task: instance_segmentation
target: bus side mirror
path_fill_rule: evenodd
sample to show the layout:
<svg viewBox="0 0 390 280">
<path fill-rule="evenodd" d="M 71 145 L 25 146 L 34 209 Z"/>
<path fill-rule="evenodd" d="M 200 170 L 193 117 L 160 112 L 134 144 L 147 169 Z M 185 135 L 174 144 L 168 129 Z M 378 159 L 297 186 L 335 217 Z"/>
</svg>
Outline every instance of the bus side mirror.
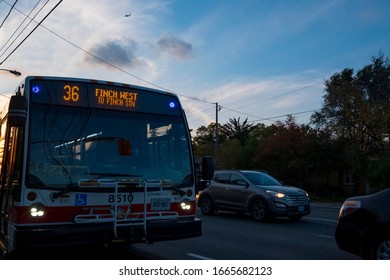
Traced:
<svg viewBox="0 0 390 280">
<path fill-rule="evenodd" d="M 27 101 L 26 96 L 17 95 L 13 95 L 10 100 L 8 112 L 8 124 L 12 127 L 21 127 L 25 125 L 27 117 Z"/>
<path fill-rule="evenodd" d="M 214 162 L 212 157 L 210 156 L 204 156 L 202 159 L 202 174 L 201 176 L 202 180 L 210 180 L 213 178 L 214 172 Z"/>
</svg>

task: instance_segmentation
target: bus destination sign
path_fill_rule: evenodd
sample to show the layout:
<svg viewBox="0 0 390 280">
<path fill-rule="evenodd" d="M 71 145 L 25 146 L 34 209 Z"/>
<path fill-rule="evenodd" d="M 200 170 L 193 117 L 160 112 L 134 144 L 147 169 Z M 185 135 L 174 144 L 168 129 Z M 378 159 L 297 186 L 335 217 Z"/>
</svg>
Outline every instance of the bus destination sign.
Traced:
<svg viewBox="0 0 390 280">
<path fill-rule="evenodd" d="M 96 99 L 95 101 L 97 104 L 110 106 L 129 107 L 135 108 L 136 106 L 137 97 L 138 93 L 134 92 L 125 91 L 112 89 L 107 89 L 96 87 L 94 91 L 94 95 Z M 62 96 L 64 101 L 72 104 L 76 104 L 80 99 L 80 87 L 76 85 L 65 84 L 63 89 L 64 91 Z"/>
<path fill-rule="evenodd" d="M 34 103 L 52 104 L 83 107 L 100 108 L 116 110 L 162 113 L 172 115 L 180 115 L 177 97 L 173 95 L 165 94 L 157 91 L 141 88 L 133 88 L 122 86 L 88 82 L 82 82 L 63 80 L 37 79 L 30 82 L 31 101 Z"/>
<path fill-rule="evenodd" d="M 113 106 L 120 106 L 131 107 L 135 108 L 136 107 L 137 97 L 138 93 L 125 91 L 111 90 L 96 88 L 95 91 L 95 95 L 97 99 L 98 104 L 108 105 Z"/>
</svg>

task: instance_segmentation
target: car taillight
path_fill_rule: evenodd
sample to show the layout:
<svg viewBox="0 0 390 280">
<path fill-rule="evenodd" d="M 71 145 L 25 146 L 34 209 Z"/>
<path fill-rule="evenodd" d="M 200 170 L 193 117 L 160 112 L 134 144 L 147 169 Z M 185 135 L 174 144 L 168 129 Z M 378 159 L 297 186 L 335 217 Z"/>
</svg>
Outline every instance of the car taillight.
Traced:
<svg viewBox="0 0 390 280">
<path fill-rule="evenodd" d="M 339 213 L 339 217 L 345 216 L 346 215 L 357 210 L 361 207 L 361 202 L 358 200 L 348 200 L 344 202 L 341 208 Z"/>
</svg>

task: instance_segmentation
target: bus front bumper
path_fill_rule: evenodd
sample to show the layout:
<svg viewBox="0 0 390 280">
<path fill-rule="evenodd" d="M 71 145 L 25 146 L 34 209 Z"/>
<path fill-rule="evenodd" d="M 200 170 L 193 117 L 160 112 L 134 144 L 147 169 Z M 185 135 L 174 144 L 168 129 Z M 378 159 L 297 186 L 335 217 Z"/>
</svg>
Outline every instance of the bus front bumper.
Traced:
<svg viewBox="0 0 390 280">
<path fill-rule="evenodd" d="M 196 218 L 190 218 L 192 219 L 160 220 L 148 221 L 145 234 L 144 225 L 122 226 L 117 227 L 115 232 L 113 223 L 74 224 L 56 225 L 46 225 L 14 226 L 15 235 L 13 247 L 17 249 L 36 247 L 43 247 L 66 246 L 99 244 L 108 245 L 112 243 L 125 243 L 129 244 L 136 243 L 151 243 L 159 241 L 176 240 L 201 236 L 202 232 L 202 223 L 200 219 Z"/>
</svg>

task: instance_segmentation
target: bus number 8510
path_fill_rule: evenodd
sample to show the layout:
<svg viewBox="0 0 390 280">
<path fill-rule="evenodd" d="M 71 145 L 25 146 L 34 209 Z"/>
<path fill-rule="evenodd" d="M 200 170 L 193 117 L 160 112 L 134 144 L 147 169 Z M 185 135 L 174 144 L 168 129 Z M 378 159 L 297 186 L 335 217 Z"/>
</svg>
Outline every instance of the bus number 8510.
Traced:
<svg viewBox="0 0 390 280">
<path fill-rule="evenodd" d="M 116 203 L 131 203 L 133 200 L 133 195 L 131 194 L 117 194 L 116 199 Z M 116 195 L 112 194 L 110 196 L 109 194 L 108 201 L 110 203 L 115 203 L 115 196 Z"/>
</svg>

